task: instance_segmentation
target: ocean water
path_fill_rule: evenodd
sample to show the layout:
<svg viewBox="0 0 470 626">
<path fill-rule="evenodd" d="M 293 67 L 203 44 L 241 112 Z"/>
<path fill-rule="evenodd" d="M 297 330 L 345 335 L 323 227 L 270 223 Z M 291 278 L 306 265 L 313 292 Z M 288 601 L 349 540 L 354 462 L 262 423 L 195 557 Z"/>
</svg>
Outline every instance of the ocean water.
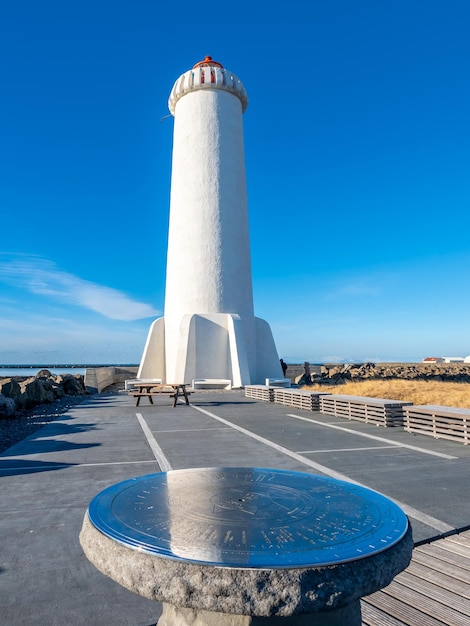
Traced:
<svg viewBox="0 0 470 626">
<path fill-rule="evenodd" d="M 86 367 L 11 367 L 4 368 L 0 366 L 0 377 L 10 377 L 14 376 L 27 377 L 33 377 L 42 369 L 48 369 L 53 375 L 66 374 L 80 374 L 85 375 Z"/>
</svg>

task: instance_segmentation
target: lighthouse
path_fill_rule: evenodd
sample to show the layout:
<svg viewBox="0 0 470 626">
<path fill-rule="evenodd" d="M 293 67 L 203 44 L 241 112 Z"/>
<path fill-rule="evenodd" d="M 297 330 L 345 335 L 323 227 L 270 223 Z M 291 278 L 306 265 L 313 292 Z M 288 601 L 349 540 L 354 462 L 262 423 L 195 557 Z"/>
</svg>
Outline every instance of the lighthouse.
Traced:
<svg viewBox="0 0 470 626">
<path fill-rule="evenodd" d="M 268 323 L 254 316 L 248 220 L 248 210 L 242 117 L 248 105 L 247 93 L 239 78 L 208 56 L 176 80 L 169 98 L 169 109 L 174 118 L 174 127 L 164 316 L 154 321 L 149 331 L 138 374 L 142 378 L 160 378 L 165 382 L 190 382 L 196 379 L 230 382 L 233 387 L 265 382 L 266 378 L 283 377 L 275 344 Z"/>
</svg>

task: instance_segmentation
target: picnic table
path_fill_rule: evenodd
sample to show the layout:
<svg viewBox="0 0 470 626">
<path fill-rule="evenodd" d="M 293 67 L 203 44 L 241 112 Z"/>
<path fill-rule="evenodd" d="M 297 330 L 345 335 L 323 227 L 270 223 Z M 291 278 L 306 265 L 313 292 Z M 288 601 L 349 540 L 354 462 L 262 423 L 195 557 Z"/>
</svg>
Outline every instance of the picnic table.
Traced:
<svg viewBox="0 0 470 626">
<path fill-rule="evenodd" d="M 179 397 L 184 398 L 186 405 L 189 405 L 189 398 L 190 392 L 186 391 L 187 384 L 183 383 L 168 383 L 134 382 L 134 389 L 129 390 L 129 394 L 137 398 L 136 402 L 136 406 L 139 406 L 140 400 L 143 397 L 148 397 L 150 404 L 154 404 L 152 397 L 156 395 L 169 395 L 170 398 L 173 398 L 173 407 L 176 406 Z"/>
</svg>

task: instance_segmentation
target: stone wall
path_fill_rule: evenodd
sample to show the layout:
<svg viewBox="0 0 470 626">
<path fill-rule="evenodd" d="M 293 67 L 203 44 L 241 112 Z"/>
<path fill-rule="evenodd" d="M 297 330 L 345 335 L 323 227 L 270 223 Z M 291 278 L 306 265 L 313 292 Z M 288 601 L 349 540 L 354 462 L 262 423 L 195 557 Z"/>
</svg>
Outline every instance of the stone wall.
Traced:
<svg viewBox="0 0 470 626">
<path fill-rule="evenodd" d="M 128 367 L 110 366 L 108 367 L 87 368 L 85 374 L 85 385 L 89 392 L 94 393 L 101 392 L 106 388 L 116 383 L 121 383 L 128 379 L 136 378 L 138 367 Z"/>
</svg>

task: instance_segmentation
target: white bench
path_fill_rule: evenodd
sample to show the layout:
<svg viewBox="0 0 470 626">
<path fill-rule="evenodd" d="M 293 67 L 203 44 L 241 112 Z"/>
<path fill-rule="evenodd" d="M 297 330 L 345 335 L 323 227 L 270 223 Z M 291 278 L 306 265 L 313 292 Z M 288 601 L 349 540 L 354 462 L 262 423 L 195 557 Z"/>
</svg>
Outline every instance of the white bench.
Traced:
<svg viewBox="0 0 470 626">
<path fill-rule="evenodd" d="M 162 379 L 158 378 L 137 378 L 133 379 L 129 379 L 125 380 L 125 391 L 130 391 L 130 390 L 135 388 L 135 383 L 149 383 L 162 384 Z"/>
<path fill-rule="evenodd" d="M 333 394 L 320 396 L 320 413 L 329 414 L 353 420 L 360 421 L 386 427 L 403 426 L 404 422 L 404 407 L 412 405 L 412 402 L 405 402 L 397 400 Z"/>
<path fill-rule="evenodd" d="M 219 389 L 230 390 L 232 387 L 232 383 L 230 379 L 211 379 L 206 378 L 202 379 L 192 379 L 192 387 L 194 390 L 199 389 Z"/>
<path fill-rule="evenodd" d="M 286 387 L 290 388 L 291 386 L 291 379 L 287 378 L 266 378 L 266 386 Z"/>
<path fill-rule="evenodd" d="M 436 405 L 413 405 L 404 408 L 405 416 L 405 430 L 408 432 L 430 435 L 436 438 L 442 438 L 460 442 L 467 446 L 470 442 L 470 409 L 449 407 Z"/>
</svg>

